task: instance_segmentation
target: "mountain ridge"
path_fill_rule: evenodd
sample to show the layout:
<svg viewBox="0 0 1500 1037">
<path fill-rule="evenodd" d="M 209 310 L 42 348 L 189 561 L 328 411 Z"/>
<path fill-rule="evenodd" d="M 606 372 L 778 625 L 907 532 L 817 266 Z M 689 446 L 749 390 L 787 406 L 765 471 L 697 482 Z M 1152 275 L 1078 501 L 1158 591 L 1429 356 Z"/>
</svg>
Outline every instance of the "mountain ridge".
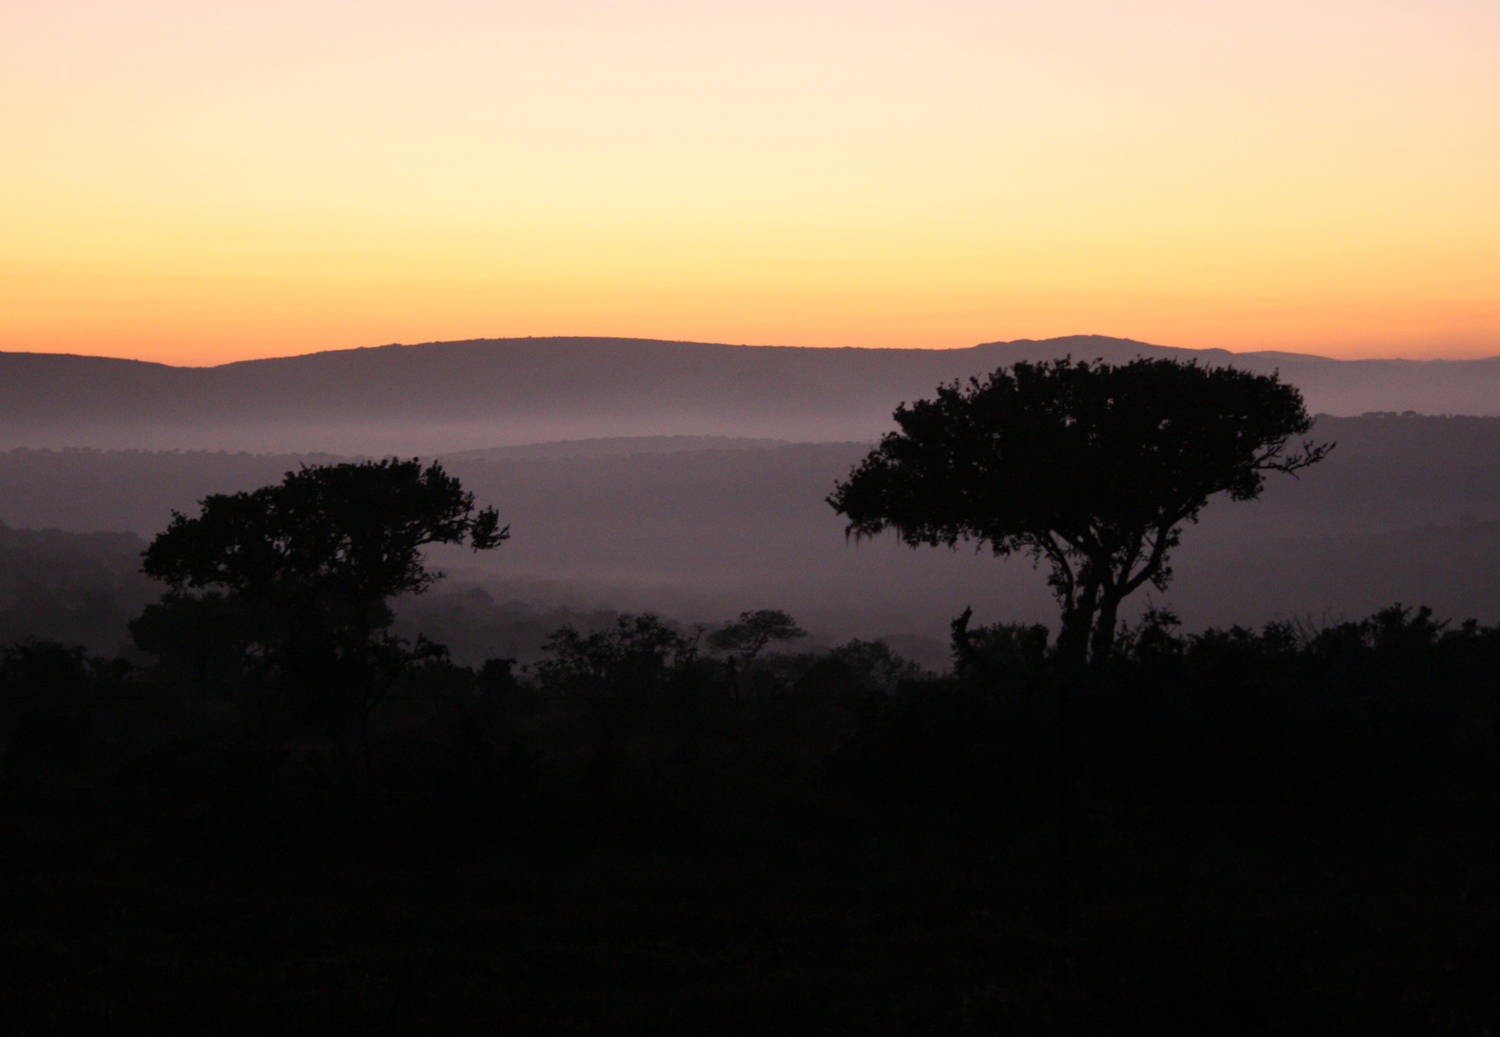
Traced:
<svg viewBox="0 0 1500 1037">
<path fill-rule="evenodd" d="M 661 339 L 633 336 L 525 336 L 384 343 L 379 345 L 323 349 L 272 357 L 249 358 L 208 365 L 180 365 L 101 354 L 23 350 L 0 350 L 0 357 L 53 358 L 80 361 L 104 361 L 160 369 L 201 372 L 307 360 L 312 358 L 453 347 L 498 346 L 525 344 L 597 344 L 725 350 L 746 350 L 815 353 L 921 355 L 944 354 L 954 355 L 1008 347 L 1046 347 L 1064 343 L 1097 343 L 1122 347 L 1143 347 L 1150 350 L 1201 357 L 1314 361 L 1348 365 L 1355 364 L 1462 365 L 1500 362 L 1500 354 L 1466 358 L 1433 358 L 1381 357 L 1339 358 L 1322 354 L 1274 350 L 1233 351 L 1217 347 L 1198 348 L 1166 346 L 1118 336 L 1089 333 L 1038 339 L 991 340 L 967 346 L 929 347 L 804 346 L 780 344 L 727 343 L 684 339 Z"/>
<path fill-rule="evenodd" d="M 1139 355 L 1197 361 L 1279 375 L 1302 390 L 1311 411 L 1342 415 L 1409 410 L 1427 413 L 1500 414 L 1500 359 L 1465 361 L 1336 360 L 1311 354 L 1182 349 L 1099 335 L 989 342 L 957 349 L 885 349 L 739 345 L 625 338 L 476 339 L 327 351 L 196 368 L 104 357 L 0 352 L 0 448 L 61 445 L 160 448 L 197 446 L 233 449 L 362 452 L 442 452 L 553 440 L 658 435 L 711 435 L 817 441 L 873 439 L 888 429 L 895 404 L 931 394 L 935 387 L 1024 360 L 1046 360 L 1066 355 L 1119 363 Z"/>
</svg>

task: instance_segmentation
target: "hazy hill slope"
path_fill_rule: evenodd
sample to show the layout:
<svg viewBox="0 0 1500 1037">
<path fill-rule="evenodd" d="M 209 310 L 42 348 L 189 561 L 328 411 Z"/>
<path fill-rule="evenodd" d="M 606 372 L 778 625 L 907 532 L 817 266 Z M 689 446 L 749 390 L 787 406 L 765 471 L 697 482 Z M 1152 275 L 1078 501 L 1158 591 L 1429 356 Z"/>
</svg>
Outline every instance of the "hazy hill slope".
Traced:
<svg viewBox="0 0 1500 1037">
<path fill-rule="evenodd" d="M 81 533 L 103 530 L 121 530 L 148 537 L 166 526 L 173 509 L 194 513 L 199 499 L 211 493 L 232 493 L 280 481 L 283 473 L 304 464 L 330 463 L 338 459 L 328 454 L 261 454 L 195 451 L 102 450 L 89 448 L 39 449 L 18 448 L 0 453 L 0 521 L 16 527 L 58 529 Z"/>
<path fill-rule="evenodd" d="M 729 435 L 801 440 L 866 439 L 885 429 L 895 403 L 929 394 L 938 383 L 986 372 L 1004 364 L 1067 354 L 1120 361 L 1136 355 L 1181 357 L 1280 372 L 1304 390 L 1311 410 L 1339 414 L 1376 410 L 1500 414 L 1500 359 L 1463 362 L 1339 361 L 1303 355 L 1176 350 L 1095 335 L 993 344 L 953 350 L 802 349 L 620 339 L 555 338 L 467 341 L 340 351 L 203 368 L 178 368 L 105 359 L 0 352 L 0 447 L 63 445 L 164 448 L 185 446 L 269 450 L 328 449 L 347 453 L 476 448 L 557 439 L 649 435 Z"/>
<path fill-rule="evenodd" d="M 662 435 L 654 436 L 593 438 L 544 442 L 466 450 L 444 453 L 445 460 L 456 463 L 473 461 L 554 458 L 609 457 L 649 454 L 774 448 L 792 444 L 780 439 L 709 436 Z"/>
<path fill-rule="evenodd" d="M 443 454 L 447 468 L 518 523 L 553 531 L 577 526 L 577 544 L 558 536 L 559 556 L 588 561 L 621 539 L 651 538 L 661 551 L 687 534 L 695 516 L 703 516 L 705 539 L 731 541 L 715 531 L 737 529 L 747 543 L 785 527 L 793 515 L 808 511 L 833 530 L 838 523 L 822 500 L 871 445 L 870 441 L 815 444 L 705 437 L 648 437 L 543 443 Z M 1327 461 L 1297 479 L 1271 479 L 1261 501 L 1208 509 L 1204 522 L 1236 534 L 1293 535 L 1387 530 L 1419 525 L 1500 519 L 1500 418 L 1369 415 L 1351 418 L 1320 416 L 1311 435 L 1339 444 Z M 165 525 L 173 508 L 191 512 L 203 496 L 275 483 L 289 468 L 337 460 L 336 455 L 316 453 L 258 454 L 200 451 L 19 450 L 0 451 L 0 521 L 18 527 L 55 527 L 69 531 L 128 530 L 146 537 Z"/>
<path fill-rule="evenodd" d="M 126 623 L 159 594 L 159 588 L 138 572 L 145 541 L 127 534 L 107 533 L 78 534 L 59 531 L 14 529 L 0 522 L 0 646 L 30 637 L 84 644 L 90 651 L 112 655 L 128 641 Z"/>
</svg>

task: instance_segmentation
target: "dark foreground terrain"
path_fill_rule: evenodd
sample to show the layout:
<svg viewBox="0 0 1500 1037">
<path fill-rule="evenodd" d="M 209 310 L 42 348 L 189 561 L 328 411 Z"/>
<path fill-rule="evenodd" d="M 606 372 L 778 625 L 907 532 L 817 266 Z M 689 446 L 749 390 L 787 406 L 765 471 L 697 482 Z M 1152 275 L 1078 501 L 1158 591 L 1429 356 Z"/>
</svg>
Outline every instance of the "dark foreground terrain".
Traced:
<svg viewBox="0 0 1500 1037">
<path fill-rule="evenodd" d="M 629 808 L 607 823 L 593 805 L 491 804 L 434 820 L 425 808 L 394 816 L 388 803 L 357 818 L 344 801 L 333 824 L 304 801 L 253 822 L 133 803 L 51 800 L 6 809 L 4 1009 L 13 1033 L 167 1027 L 250 1033 L 354 1027 L 365 1031 L 651 1032 L 1114 1033 L 1138 1024 L 1155 1032 L 1363 1032 L 1482 1033 L 1496 1019 L 1492 811 L 1301 809 L 1294 818 L 1237 817 L 1216 806 L 1197 818 L 1159 809 L 1097 810 L 1088 815 L 1091 888 L 1079 922 L 1061 927 L 1049 917 L 1050 833 L 1026 824 L 976 834 L 974 817 L 899 821 L 799 803 L 795 811 L 726 801 Z M 488 823 L 498 832 L 452 831 Z"/>
<path fill-rule="evenodd" d="M 544 1033 L 1074 1033 L 1491 1032 L 1500 1021 L 1499 809 L 1500 629 L 1438 625 L 1422 611 L 1397 610 L 1313 633 L 1279 627 L 1179 636 L 1164 616 L 1132 633 L 1119 662 L 1092 675 L 1059 673 L 1036 628 L 971 630 L 953 677 L 927 677 L 858 641 L 824 654 L 765 656 L 735 671 L 708 655 L 649 656 L 628 629 L 572 648 L 634 663 L 588 668 L 555 641 L 553 659 L 517 680 L 502 662 L 475 671 L 438 661 L 410 673 L 375 712 L 367 739 L 250 730 L 232 680 L 205 686 L 35 643 L 5 649 L 0 675 L 9 732 L 0 840 L 0 1013 L 8 1032 L 355 1030 Z"/>
</svg>

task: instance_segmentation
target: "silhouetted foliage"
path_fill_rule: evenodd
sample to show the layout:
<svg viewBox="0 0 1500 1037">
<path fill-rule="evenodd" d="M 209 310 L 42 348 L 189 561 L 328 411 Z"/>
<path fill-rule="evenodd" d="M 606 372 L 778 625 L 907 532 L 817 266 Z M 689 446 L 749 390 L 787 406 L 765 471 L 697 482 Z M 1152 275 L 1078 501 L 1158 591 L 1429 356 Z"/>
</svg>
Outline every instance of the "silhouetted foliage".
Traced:
<svg viewBox="0 0 1500 1037">
<path fill-rule="evenodd" d="M 708 645 L 712 650 L 729 653 L 726 662 L 732 694 L 738 697 L 740 693 L 741 671 L 752 666 L 757 656 L 772 642 L 790 641 L 806 637 L 806 633 L 787 612 L 779 610 L 762 609 L 742 612 L 738 619 L 711 633 L 708 638 Z"/>
<path fill-rule="evenodd" d="M 678 688 L 697 658 L 697 637 L 685 637 L 653 613 L 619 616 L 613 629 L 585 635 L 569 624 L 553 632 L 543 647 L 547 657 L 535 665 L 536 678 L 542 689 L 548 693 L 574 695 L 596 700 L 640 699 Z"/>
<path fill-rule="evenodd" d="M 263 711 L 315 730 L 337 733 L 366 718 L 371 705 L 408 662 L 433 655 L 434 647 L 419 640 L 415 646 L 384 632 L 393 619 L 386 599 L 400 593 L 420 593 L 442 575 L 425 567 L 420 548 L 433 543 L 470 544 L 476 552 L 496 547 L 509 536 L 492 508 L 476 510 L 474 498 L 437 464 L 392 460 L 310 467 L 287 473 L 279 485 L 204 499 L 197 518 L 175 513 L 171 524 L 145 549 L 143 571 L 170 586 L 168 594 L 131 626 L 139 646 L 207 677 L 212 670 L 251 687 L 253 703 Z"/>
<path fill-rule="evenodd" d="M 742 612 L 738 619 L 711 633 L 708 639 L 709 648 L 735 654 L 748 664 L 772 642 L 795 640 L 805 637 L 806 633 L 789 614 L 780 610 L 763 609 Z"/>
<path fill-rule="evenodd" d="M 1113 650 L 1120 600 L 1147 583 L 1163 589 L 1170 579 L 1169 552 L 1211 497 L 1221 492 L 1238 501 L 1258 497 L 1267 471 L 1294 473 L 1322 459 L 1333 445 L 1289 442 L 1312 427 L 1299 391 L 1273 376 L 1144 358 L 1120 366 L 1063 359 L 1047 363 L 1019 363 L 981 378 L 940 387 L 936 398 L 898 406 L 894 416 L 898 425 L 827 499 L 856 536 L 872 536 L 890 527 L 907 545 L 947 545 L 970 539 L 1001 556 L 1019 552 L 1050 565 L 1050 583 L 1063 611 L 1059 650 L 1066 659 L 1104 661 Z"/>
<path fill-rule="evenodd" d="M 954 674 L 960 680 L 991 689 L 1001 689 L 1034 677 L 1046 665 L 1049 633 L 1042 624 L 998 624 L 971 628 L 972 609 L 966 608 L 951 624 L 951 644 Z"/>
<path fill-rule="evenodd" d="M 919 666 L 899 656 L 884 641 L 852 639 L 816 658 L 796 682 L 796 687 L 802 694 L 865 697 L 895 694 L 903 683 L 917 680 L 927 676 Z"/>
<path fill-rule="evenodd" d="M 476 676 L 478 689 L 482 698 L 493 700 L 502 700 L 514 695 L 520 688 L 514 672 L 515 658 L 489 658 L 482 664 Z"/>
<path fill-rule="evenodd" d="M 277 626 L 275 613 L 259 602 L 213 590 L 196 594 L 170 590 L 157 602 L 149 605 L 128 626 L 135 646 L 155 657 L 159 682 L 202 696 L 212 689 L 213 693 L 240 706 L 247 720 L 258 719 L 276 685 L 273 664 L 262 648 L 274 638 Z"/>
</svg>

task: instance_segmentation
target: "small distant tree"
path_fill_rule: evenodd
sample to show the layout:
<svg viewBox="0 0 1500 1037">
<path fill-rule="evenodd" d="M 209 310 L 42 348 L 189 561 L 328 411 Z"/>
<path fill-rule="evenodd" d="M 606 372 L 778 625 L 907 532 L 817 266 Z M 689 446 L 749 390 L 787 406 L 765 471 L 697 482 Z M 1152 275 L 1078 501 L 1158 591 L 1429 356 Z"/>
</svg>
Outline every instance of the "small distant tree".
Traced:
<svg viewBox="0 0 1500 1037">
<path fill-rule="evenodd" d="M 738 698 L 740 670 L 750 666 L 761 652 L 773 642 L 784 642 L 806 637 L 806 633 L 787 612 L 779 610 L 762 609 L 742 612 L 738 619 L 727 624 L 709 635 L 707 644 L 711 650 L 728 653 L 727 663 L 732 693 Z"/>
<path fill-rule="evenodd" d="M 409 662 L 434 654 L 431 643 L 411 645 L 385 632 L 394 618 L 387 602 L 394 594 L 423 592 L 443 574 L 427 569 L 421 548 L 434 543 L 468 544 L 476 551 L 497 548 L 508 536 L 493 508 L 476 509 L 474 497 L 438 464 L 393 460 L 307 467 L 286 474 L 278 486 L 205 498 L 196 518 L 178 513 L 143 553 L 143 572 L 169 585 L 169 593 L 131 626 L 140 648 L 168 655 L 193 655 L 189 630 L 232 647 L 251 683 L 276 693 L 281 712 L 292 712 L 302 723 L 334 734 L 357 720 L 362 726 L 379 694 Z M 207 674 L 224 665 L 214 652 L 199 652 L 191 664 Z"/>
<path fill-rule="evenodd" d="M 1050 566 L 1049 582 L 1063 611 L 1058 653 L 1073 663 L 1108 658 L 1114 647 L 1120 601 L 1145 584 L 1165 589 L 1172 575 L 1168 559 L 1183 529 L 1216 494 L 1243 501 L 1260 495 L 1267 472 L 1295 473 L 1323 459 L 1334 444 L 1299 440 L 1312 426 L 1299 391 L 1275 376 L 1144 357 L 1120 366 L 1062 359 L 1046 363 L 1020 363 L 966 383 L 941 386 L 936 397 L 896 408 L 896 425 L 827 500 L 848 522 L 848 533 L 863 538 L 891 528 L 910 546 L 974 542 L 1004 557 L 1018 552 Z"/>
<path fill-rule="evenodd" d="M 805 637 L 806 633 L 787 612 L 764 609 L 742 612 L 738 618 L 710 634 L 708 641 L 710 649 L 736 654 L 747 664 L 772 642 L 793 640 Z"/>
</svg>

